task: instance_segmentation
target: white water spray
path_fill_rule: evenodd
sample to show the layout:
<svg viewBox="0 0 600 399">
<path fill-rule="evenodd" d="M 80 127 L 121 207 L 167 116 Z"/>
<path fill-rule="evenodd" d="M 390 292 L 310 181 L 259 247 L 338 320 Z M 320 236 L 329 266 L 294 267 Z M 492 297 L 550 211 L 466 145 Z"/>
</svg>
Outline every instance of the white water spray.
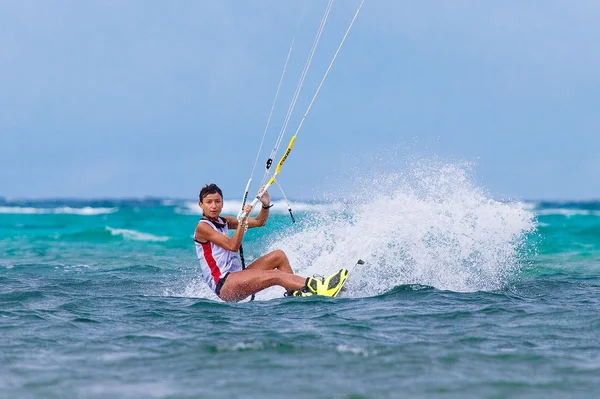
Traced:
<svg viewBox="0 0 600 399">
<path fill-rule="evenodd" d="M 446 290 L 464 292 L 500 289 L 517 275 L 521 265 L 517 250 L 528 233 L 534 228 L 534 216 L 522 202 L 501 202 L 491 199 L 484 190 L 473 184 L 467 164 L 441 164 L 432 162 L 415 166 L 408 174 L 386 174 L 361 182 L 362 191 L 354 195 L 341 212 L 312 214 L 298 233 L 283 232 L 272 244 L 270 250 L 280 248 L 286 252 L 296 272 L 303 275 L 321 274 L 327 275 L 342 267 L 350 269 L 350 277 L 341 296 L 362 297 L 377 295 L 404 284 L 419 284 Z M 282 294 L 273 289 L 256 298 L 265 299 Z M 365 261 L 364 265 L 354 265 L 359 258 Z"/>
</svg>

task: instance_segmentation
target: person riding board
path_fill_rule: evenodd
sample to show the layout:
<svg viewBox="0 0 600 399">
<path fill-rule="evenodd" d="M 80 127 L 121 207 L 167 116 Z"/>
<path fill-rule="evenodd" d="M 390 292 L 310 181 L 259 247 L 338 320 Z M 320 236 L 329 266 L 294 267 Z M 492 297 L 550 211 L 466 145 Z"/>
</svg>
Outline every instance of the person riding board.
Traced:
<svg viewBox="0 0 600 399">
<path fill-rule="evenodd" d="M 225 301 L 239 301 L 262 290 L 275 285 L 283 287 L 289 296 L 308 296 L 313 295 L 336 296 L 346 280 L 348 273 L 347 269 L 342 269 L 328 278 L 304 277 L 295 274 L 284 251 L 277 249 L 258 258 L 243 269 L 237 255 L 247 228 L 261 227 L 265 225 L 269 215 L 270 197 L 266 190 L 261 198 L 262 207 L 256 217 L 248 217 L 252 209 L 250 204 L 244 208 L 246 216 L 240 220 L 232 216 L 221 216 L 223 205 L 223 197 L 221 189 L 214 184 L 208 184 L 201 189 L 199 196 L 199 205 L 203 212 L 203 216 L 196 226 L 194 237 L 197 255 L 205 282 L 218 297 Z M 235 233 L 229 238 L 228 229 L 235 229 Z"/>
</svg>

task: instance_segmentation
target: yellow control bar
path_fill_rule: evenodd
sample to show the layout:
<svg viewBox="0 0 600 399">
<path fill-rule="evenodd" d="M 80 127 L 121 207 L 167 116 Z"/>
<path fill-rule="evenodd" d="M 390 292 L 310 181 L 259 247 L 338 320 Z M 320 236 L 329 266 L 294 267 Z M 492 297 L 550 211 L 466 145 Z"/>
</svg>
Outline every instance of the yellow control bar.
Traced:
<svg viewBox="0 0 600 399">
<path fill-rule="evenodd" d="M 280 160 L 277 166 L 274 174 L 268 182 L 266 188 L 270 187 L 275 181 L 276 176 L 280 173 L 280 170 L 283 164 L 289 155 L 296 139 L 296 135 L 294 135 L 291 139 L 286 151 Z"/>
</svg>

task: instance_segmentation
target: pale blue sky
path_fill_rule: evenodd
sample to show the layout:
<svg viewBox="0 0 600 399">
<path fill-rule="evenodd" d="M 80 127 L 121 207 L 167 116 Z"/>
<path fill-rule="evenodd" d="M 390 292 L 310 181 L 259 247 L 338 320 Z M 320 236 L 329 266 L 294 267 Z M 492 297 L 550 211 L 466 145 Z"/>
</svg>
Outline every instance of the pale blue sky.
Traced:
<svg viewBox="0 0 600 399">
<path fill-rule="evenodd" d="M 286 55 L 305 2 L 306 8 L 265 149 L 273 145 L 327 1 L 254 1 L 0 1 L 0 195 L 9 198 L 158 196 L 194 199 L 203 183 L 217 182 L 230 198 L 240 196 L 253 164 Z M 394 162 L 402 163 L 405 158 L 435 157 L 450 161 L 475 161 L 476 181 L 496 196 L 529 199 L 600 199 L 600 4 L 596 1 L 421 1 L 367 0 L 311 112 L 282 171 L 281 181 L 289 197 L 310 199 L 329 189 L 337 174 L 347 177 L 362 163 L 376 171 L 374 160 L 392 150 Z M 287 144 L 360 0 L 336 1 L 285 140 Z M 388 162 L 380 165 L 383 173 L 395 168 Z M 261 169 L 268 152 L 259 158 Z"/>
</svg>

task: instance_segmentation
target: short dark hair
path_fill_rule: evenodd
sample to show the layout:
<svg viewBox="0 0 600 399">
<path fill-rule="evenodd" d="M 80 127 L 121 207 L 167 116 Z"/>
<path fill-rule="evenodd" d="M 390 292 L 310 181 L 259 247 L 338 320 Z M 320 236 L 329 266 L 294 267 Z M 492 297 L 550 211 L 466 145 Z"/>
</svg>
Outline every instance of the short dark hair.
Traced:
<svg viewBox="0 0 600 399">
<path fill-rule="evenodd" d="M 213 183 L 205 185 L 200 191 L 199 198 L 200 202 L 208 195 L 218 193 L 223 199 L 223 195 L 221 189 L 215 184 Z"/>
</svg>

